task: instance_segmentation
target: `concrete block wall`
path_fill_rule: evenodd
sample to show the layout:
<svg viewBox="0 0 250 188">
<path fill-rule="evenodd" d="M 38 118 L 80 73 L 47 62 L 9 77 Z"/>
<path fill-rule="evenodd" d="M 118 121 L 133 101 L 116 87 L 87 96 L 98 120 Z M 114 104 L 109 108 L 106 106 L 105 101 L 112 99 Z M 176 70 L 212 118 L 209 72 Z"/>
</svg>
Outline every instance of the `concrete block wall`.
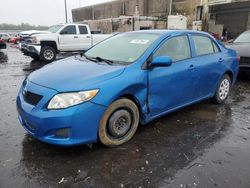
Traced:
<svg viewBox="0 0 250 188">
<path fill-rule="evenodd" d="M 196 12 L 196 6 L 200 5 L 201 0 L 174 0 L 173 3 L 173 9 L 172 14 L 179 14 L 187 16 L 188 20 L 188 27 L 191 28 L 192 26 L 193 21 L 195 20 Z"/>
<path fill-rule="evenodd" d="M 96 29 L 100 30 L 104 33 L 121 32 L 123 32 L 135 30 L 139 30 L 143 28 L 152 29 L 165 29 L 166 27 L 166 22 L 164 21 L 152 20 L 143 18 L 125 17 L 126 18 L 121 17 L 119 18 L 111 19 L 91 20 L 85 20 L 84 24 L 85 23 L 86 23 L 90 26 L 91 30 L 95 30 Z"/>
<path fill-rule="evenodd" d="M 115 1 L 111 3 L 107 3 L 96 5 L 95 5 L 93 9 L 94 13 L 94 18 L 95 20 L 109 18 L 113 18 L 118 17 L 120 16 L 122 12 L 122 8 L 121 3 L 120 1 Z"/>
<path fill-rule="evenodd" d="M 248 13 L 248 17 L 247 28 L 245 29 L 250 30 L 250 12 Z"/>
<path fill-rule="evenodd" d="M 91 30 L 94 29 L 99 29 L 104 33 L 112 33 L 112 22 L 109 20 L 100 20 L 102 21 L 96 20 L 89 20 L 84 22 L 86 23 L 90 26 Z"/>
<path fill-rule="evenodd" d="M 112 18 L 116 18 L 120 16 L 121 15 L 127 15 L 131 16 L 135 14 L 135 10 L 137 5 L 138 5 L 139 16 L 167 16 L 169 11 L 169 4 L 170 0 L 116 0 L 118 1 L 114 1 L 97 5 L 85 7 L 74 9 L 72 11 L 73 22 L 77 22 L 86 20 L 90 20 L 94 19 L 96 20 L 101 19 Z"/>
<path fill-rule="evenodd" d="M 166 17 L 169 13 L 170 7 L 169 5 L 170 1 L 168 0 L 147 0 L 148 4 L 148 12 L 146 16 L 151 16 Z"/>
<path fill-rule="evenodd" d="M 110 2 L 96 5 L 92 6 L 84 7 L 72 10 L 73 20 L 75 22 L 82 22 L 88 20 L 88 22 L 91 20 L 101 20 L 113 18 L 119 18 L 120 15 L 132 16 L 135 14 L 136 6 L 138 5 L 139 16 L 155 17 L 159 17 L 162 22 L 156 22 L 156 26 L 152 28 L 166 28 L 167 23 L 167 17 L 169 13 L 170 7 L 170 0 L 118 0 Z M 188 27 L 192 29 L 192 23 L 195 18 L 196 6 L 200 4 L 201 0 L 173 0 L 172 14 L 180 14 L 188 16 Z M 119 29 L 123 30 L 128 27 L 121 25 L 117 22 L 113 22 L 114 26 L 119 28 Z"/>
</svg>

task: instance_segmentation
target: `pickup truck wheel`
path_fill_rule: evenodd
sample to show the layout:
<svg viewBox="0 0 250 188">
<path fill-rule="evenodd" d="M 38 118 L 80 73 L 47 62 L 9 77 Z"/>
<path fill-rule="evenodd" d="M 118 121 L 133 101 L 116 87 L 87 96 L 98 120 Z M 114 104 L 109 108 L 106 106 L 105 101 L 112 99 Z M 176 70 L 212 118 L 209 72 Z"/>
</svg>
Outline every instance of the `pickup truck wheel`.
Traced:
<svg viewBox="0 0 250 188">
<path fill-rule="evenodd" d="M 45 61 L 47 63 L 54 61 L 56 57 L 56 51 L 53 47 L 47 46 L 43 46 L 45 47 L 42 47 L 40 55 L 42 61 Z"/>
<path fill-rule="evenodd" d="M 122 98 L 112 103 L 105 112 L 100 122 L 99 131 L 99 139 L 104 146 L 113 147 L 118 146 L 128 141 L 132 138 L 136 131 L 138 127 L 139 121 L 139 111 L 137 107 L 132 101 L 128 99 Z"/>
<path fill-rule="evenodd" d="M 230 90 L 231 86 L 231 81 L 230 77 L 226 74 L 225 74 L 220 81 L 215 94 L 213 98 L 213 102 L 217 104 L 220 104 L 225 102 L 229 95 Z"/>
</svg>

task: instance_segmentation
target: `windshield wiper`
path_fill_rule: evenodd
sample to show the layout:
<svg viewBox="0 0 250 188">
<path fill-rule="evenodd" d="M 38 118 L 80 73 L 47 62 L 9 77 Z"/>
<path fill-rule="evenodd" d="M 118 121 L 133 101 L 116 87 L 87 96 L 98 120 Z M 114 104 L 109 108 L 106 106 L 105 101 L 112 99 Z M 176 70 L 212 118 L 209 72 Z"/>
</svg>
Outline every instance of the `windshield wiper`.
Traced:
<svg viewBox="0 0 250 188">
<path fill-rule="evenodd" d="M 114 62 L 111 60 L 106 59 L 99 57 L 91 57 L 87 56 L 83 53 L 80 54 L 80 55 L 86 58 L 86 59 L 97 63 L 98 62 L 104 62 L 110 65 L 112 65 Z"/>
<path fill-rule="evenodd" d="M 82 58 L 82 56 L 86 58 L 87 60 L 95 62 L 98 62 L 98 60 L 94 58 L 87 56 L 83 53 L 81 53 L 80 55 Z"/>
<path fill-rule="evenodd" d="M 110 65 L 113 65 L 114 62 L 112 60 L 104 59 L 100 57 L 95 57 L 96 60 L 100 62 L 105 62 Z"/>
</svg>

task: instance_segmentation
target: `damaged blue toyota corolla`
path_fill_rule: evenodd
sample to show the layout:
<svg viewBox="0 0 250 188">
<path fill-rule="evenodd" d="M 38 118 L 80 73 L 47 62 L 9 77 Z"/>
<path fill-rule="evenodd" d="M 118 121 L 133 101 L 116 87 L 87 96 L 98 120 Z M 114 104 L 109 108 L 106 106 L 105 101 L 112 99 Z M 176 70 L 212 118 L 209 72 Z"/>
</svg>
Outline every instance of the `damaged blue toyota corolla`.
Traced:
<svg viewBox="0 0 250 188">
<path fill-rule="evenodd" d="M 184 30 L 150 30 L 118 34 L 96 45 L 80 56 L 72 57 L 52 63 L 29 75 L 24 81 L 20 89 L 16 102 L 20 121 L 23 127 L 34 137 L 44 142 L 57 145 L 67 146 L 92 143 L 98 140 L 105 145 L 111 147 L 120 145 L 131 139 L 135 133 L 139 124 L 143 125 L 158 117 L 199 101 L 210 98 L 218 104 L 223 103 L 227 98 L 231 87 L 235 82 L 238 72 L 238 58 L 236 52 L 226 48 L 207 33 Z"/>
</svg>

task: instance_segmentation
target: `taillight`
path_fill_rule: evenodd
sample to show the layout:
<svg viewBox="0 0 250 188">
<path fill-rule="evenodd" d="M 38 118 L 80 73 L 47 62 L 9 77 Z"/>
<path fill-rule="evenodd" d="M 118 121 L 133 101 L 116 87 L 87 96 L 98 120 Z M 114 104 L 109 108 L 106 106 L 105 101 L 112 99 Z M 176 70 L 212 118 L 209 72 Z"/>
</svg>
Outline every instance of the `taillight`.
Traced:
<svg viewBox="0 0 250 188">
<path fill-rule="evenodd" d="M 240 62 L 240 58 L 241 58 L 238 54 L 237 59 L 237 61 Z"/>
</svg>

